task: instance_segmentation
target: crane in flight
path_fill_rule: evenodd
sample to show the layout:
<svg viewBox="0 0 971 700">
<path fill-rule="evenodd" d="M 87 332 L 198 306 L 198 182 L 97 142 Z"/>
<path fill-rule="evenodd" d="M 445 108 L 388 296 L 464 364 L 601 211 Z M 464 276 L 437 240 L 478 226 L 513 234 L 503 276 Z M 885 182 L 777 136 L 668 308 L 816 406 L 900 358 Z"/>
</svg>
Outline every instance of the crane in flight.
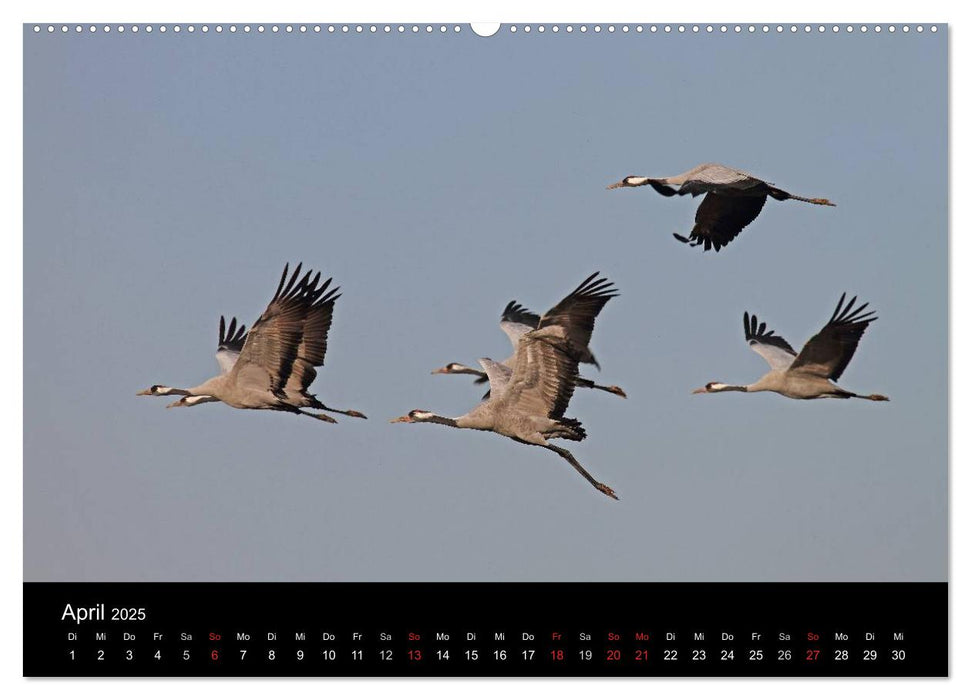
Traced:
<svg viewBox="0 0 971 700">
<path fill-rule="evenodd" d="M 666 197 L 677 195 L 705 196 L 696 212 L 694 227 L 688 237 L 673 233 L 676 239 L 693 247 L 701 245 L 706 252 L 712 248 L 717 252 L 729 243 L 759 215 L 768 197 L 781 201 L 790 199 L 825 206 L 836 206 L 825 198 L 810 198 L 794 195 L 748 173 L 716 163 L 705 163 L 676 176 L 656 178 L 632 175 L 608 186 L 608 190 L 649 185 L 657 192 Z"/>
<path fill-rule="evenodd" d="M 188 406 L 217 401 L 239 409 L 272 410 L 300 414 L 336 424 L 335 419 L 325 413 L 310 413 L 308 408 L 362 418 L 367 418 L 360 411 L 330 408 L 307 391 L 324 362 L 335 302 L 340 297 L 339 288 L 330 288 L 332 278 L 320 283 L 321 274 L 309 270 L 301 277 L 302 262 L 290 273 L 286 264 L 275 294 L 265 310 L 247 334 L 243 325 L 236 329 L 235 317 L 226 330 L 224 318 L 220 319 L 220 343 L 216 356 L 222 370 L 220 374 L 195 387 L 184 389 L 156 384 L 136 394 L 155 396 L 178 395 L 182 397 L 169 406 Z"/>
<path fill-rule="evenodd" d="M 747 385 L 733 385 L 720 382 L 711 382 L 691 393 L 712 393 L 735 391 L 751 393 L 769 391 L 794 399 L 838 398 L 842 399 L 855 398 L 877 401 L 889 401 L 889 397 L 879 394 L 861 395 L 839 387 L 836 383 L 853 357 L 860 339 L 870 323 L 877 320 L 872 311 L 866 312 L 867 303 L 855 308 L 856 296 L 843 306 L 847 294 L 843 293 L 832 316 L 825 326 L 807 342 L 798 354 L 784 339 L 766 328 L 766 322 L 759 323 L 758 318 L 745 312 L 743 318 L 746 341 L 752 349 L 766 360 L 771 370 L 757 381 Z"/>
<path fill-rule="evenodd" d="M 490 396 L 468 412 L 458 417 L 441 416 L 418 408 L 390 421 L 394 423 L 433 423 L 455 428 L 490 431 L 524 444 L 539 446 L 554 452 L 563 458 L 596 489 L 610 498 L 618 499 L 613 489 L 597 480 L 577 461 L 570 451 L 548 441 L 555 438 L 577 441 L 585 439 L 586 433 L 580 421 L 564 416 L 573 393 L 581 353 L 571 342 L 567 331 L 563 326 L 549 325 L 523 334 L 518 341 L 512 368 L 485 358 L 478 360 L 490 380 Z"/>
<path fill-rule="evenodd" d="M 508 337 L 513 348 L 513 355 L 502 361 L 503 365 L 513 369 L 519 339 L 528 332 L 550 325 L 561 325 L 566 329 L 574 347 L 580 351 L 581 362 L 600 366 L 589 347 L 596 317 L 608 300 L 619 295 L 608 279 L 599 277 L 600 272 L 595 272 L 586 279 L 574 290 L 541 317 L 526 308 L 514 300 L 507 304 L 501 315 L 499 327 Z M 469 374 L 477 377 L 476 385 L 489 381 L 485 371 L 453 362 L 432 371 L 432 374 Z M 577 376 L 576 387 L 597 389 L 627 398 L 626 392 L 617 385 L 600 385 L 589 379 Z"/>
</svg>

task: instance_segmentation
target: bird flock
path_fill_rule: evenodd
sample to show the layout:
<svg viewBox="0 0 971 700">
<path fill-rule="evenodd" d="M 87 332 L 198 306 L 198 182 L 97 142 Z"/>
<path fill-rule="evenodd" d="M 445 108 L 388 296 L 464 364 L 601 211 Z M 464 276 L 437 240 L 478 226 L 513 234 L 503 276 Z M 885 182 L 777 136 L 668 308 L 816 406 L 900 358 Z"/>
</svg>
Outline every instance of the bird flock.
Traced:
<svg viewBox="0 0 971 700">
<path fill-rule="evenodd" d="M 501 312 L 499 326 L 512 343 L 512 355 L 499 362 L 483 357 L 477 361 L 481 369 L 451 361 L 431 374 L 462 374 L 476 376 L 475 384 L 488 384 L 488 392 L 464 415 L 449 417 L 419 408 L 393 419 L 390 423 L 427 423 L 496 433 L 520 443 L 541 447 L 559 455 L 596 489 L 616 501 L 616 491 L 591 475 L 569 451 L 549 440 L 582 441 L 588 436 L 580 420 L 566 415 L 575 388 L 594 389 L 625 398 L 628 394 L 618 385 L 603 385 L 579 374 L 581 363 L 601 368 L 590 347 L 595 321 L 608 302 L 619 295 L 615 285 L 596 271 L 541 316 L 512 299 Z M 330 278 L 321 282 L 322 273 L 303 269 L 302 262 L 292 270 L 287 263 L 270 303 L 248 332 L 233 316 L 228 324 L 221 315 L 216 357 L 221 373 L 199 385 L 185 389 L 156 384 L 136 394 L 140 396 L 180 396 L 166 407 L 189 407 L 219 401 L 237 409 L 271 410 L 298 414 L 336 424 L 330 413 L 365 419 L 359 410 L 330 408 L 308 391 L 324 362 L 335 305 L 341 295 Z M 882 394 L 858 394 L 836 385 L 853 356 L 864 332 L 877 316 L 844 292 L 827 324 L 798 351 L 747 310 L 743 313 L 744 340 L 769 364 L 769 371 L 751 385 L 713 381 L 693 391 L 697 394 L 728 392 L 774 392 L 791 399 L 856 398 L 877 402 L 890 400 Z M 823 206 L 836 206 L 827 199 L 797 196 L 740 170 L 709 162 L 674 177 L 629 176 L 608 186 L 607 190 L 648 185 L 663 196 L 704 194 L 689 236 L 673 235 L 680 243 L 718 252 L 757 218 L 769 197 L 779 201 L 792 200 Z"/>
</svg>

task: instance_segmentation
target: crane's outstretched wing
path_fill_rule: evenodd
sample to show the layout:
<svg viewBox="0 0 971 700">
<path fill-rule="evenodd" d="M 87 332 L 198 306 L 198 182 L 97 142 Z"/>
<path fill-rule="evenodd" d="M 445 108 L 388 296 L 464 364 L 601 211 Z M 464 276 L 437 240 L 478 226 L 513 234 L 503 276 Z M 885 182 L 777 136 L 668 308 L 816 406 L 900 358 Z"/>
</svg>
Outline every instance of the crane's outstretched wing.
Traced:
<svg viewBox="0 0 971 700">
<path fill-rule="evenodd" d="M 792 364 L 790 369 L 828 378 L 834 381 L 838 380 L 855 353 L 859 341 L 869 324 L 877 319 L 872 311 L 864 313 L 867 303 L 854 309 L 855 297 L 843 308 L 846 293 L 843 293 L 831 318 L 824 328 L 807 342 Z"/>
<path fill-rule="evenodd" d="M 515 351 L 519 340 L 522 335 L 538 327 L 540 320 L 539 315 L 532 312 L 513 300 L 506 306 L 501 315 L 500 326 L 509 339 Z"/>
<path fill-rule="evenodd" d="M 301 341 L 297 349 L 297 356 L 286 384 L 287 392 L 296 391 L 304 394 L 317 375 L 316 367 L 323 366 L 326 353 L 329 332 L 332 322 L 335 302 L 340 297 L 339 286 L 328 290 L 333 278 L 328 278 L 322 285 L 316 286 L 320 273 L 313 281 L 315 289 L 307 298 L 312 300 L 305 319 Z"/>
<path fill-rule="evenodd" d="M 237 329 L 237 319 L 233 317 L 227 329 L 224 317 L 221 315 L 219 327 L 219 342 L 215 356 L 223 374 L 231 371 L 245 342 L 246 336 L 246 325 L 240 325 Z"/>
<path fill-rule="evenodd" d="M 319 301 L 324 288 L 318 289 L 319 274 L 311 280 L 312 271 L 308 271 L 303 277 L 299 277 L 302 264 L 298 264 L 288 281 L 289 265 L 285 268 L 276 292 L 266 309 L 250 330 L 232 371 L 236 374 L 238 383 L 263 388 L 282 395 L 298 358 L 304 335 L 304 326 L 313 306 Z"/>
<path fill-rule="evenodd" d="M 508 387 L 513 371 L 513 370 L 503 364 L 495 362 L 488 358 L 480 358 L 478 361 L 480 365 L 485 370 L 490 387 L 489 392 L 482 398 L 485 399 L 492 397 L 499 398 L 505 391 Z"/>
<path fill-rule="evenodd" d="M 570 341 L 566 330 L 560 326 L 549 326 L 530 332 L 522 337 L 517 347 L 515 366 L 503 395 L 492 400 L 501 402 L 514 413 L 525 415 L 540 415 L 555 419 L 562 418 L 572 396 L 578 374 L 577 352 Z"/>
<path fill-rule="evenodd" d="M 724 191 L 731 191 L 743 193 L 749 190 L 766 188 L 766 182 L 748 173 L 724 165 L 713 163 L 706 163 L 678 176 L 674 179 L 683 181 L 676 194 L 696 196 L 703 194 Z"/>
<path fill-rule="evenodd" d="M 743 317 L 743 322 L 745 330 L 745 338 L 751 348 L 757 353 L 764 358 L 772 369 L 786 369 L 792 364 L 796 356 L 796 352 L 786 340 L 774 334 L 772 330 L 767 331 L 765 322 L 759 323 L 757 318 L 754 314 L 750 316 L 746 311 Z"/>
<path fill-rule="evenodd" d="M 598 278 L 599 272 L 594 272 L 566 297 L 544 314 L 537 325 L 540 329 L 552 326 L 560 326 L 566 330 L 566 337 L 574 351 L 578 353 L 578 361 L 600 367 L 589 346 L 596 318 L 606 303 L 620 294 L 606 278 Z"/>
<path fill-rule="evenodd" d="M 716 252 L 733 240 L 737 235 L 759 215 L 766 201 L 766 194 L 746 196 L 723 194 L 712 191 L 706 195 L 696 213 L 694 226 L 688 239 L 675 233 L 675 238 L 692 246 L 703 245 L 706 251 L 714 247 Z"/>
</svg>

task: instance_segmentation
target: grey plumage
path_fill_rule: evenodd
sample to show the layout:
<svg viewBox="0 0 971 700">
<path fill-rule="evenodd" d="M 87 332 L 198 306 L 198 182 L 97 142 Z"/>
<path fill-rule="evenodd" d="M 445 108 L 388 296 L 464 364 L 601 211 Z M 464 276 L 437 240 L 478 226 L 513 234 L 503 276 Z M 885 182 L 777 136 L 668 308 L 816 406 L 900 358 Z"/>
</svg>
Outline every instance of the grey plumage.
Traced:
<svg viewBox="0 0 971 700">
<path fill-rule="evenodd" d="M 240 325 L 237 329 L 237 321 L 235 317 L 232 318 L 227 332 L 225 317 L 220 316 L 219 335 L 216 357 L 223 374 L 230 371 L 234 365 L 245 342 L 246 336 L 246 325 Z"/>
<path fill-rule="evenodd" d="M 599 491 L 612 498 L 618 498 L 611 488 L 593 478 L 568 450 L 547 442 L 555 438 L 580 441 L 587 436 L 579 420 L 564 416 L 576 384 L 580 352 L 572 344 L 567 330 L 561 326 L 551 325 L 524 333 L 519 339 L 511 370 L 508 366 L 486 359 L 480 360 L 483 370 L 497 383 L 492 386 L 491 396 L 464 415 L 452 418 L 417 409 L 390 422 L 397 423 L 436 423 L 457 428 L 491 431 L 525 444 L 536 445 L 555 452 L 566 460 Z"/>
<path fill-rule="evenodd" d="M 518 341 L 524 335 L 533 330 L 554 325 L 564 328 L 572 345 L 579 354 L 579 361 L 600 367 L 589 346 L 596 318 L 606 303 L 619 294 L 612 283 L 595 272 L 578 285 L 574 290 L 541 316 L 530 311 L 515 300 L 508 302 L 500 317 L 500 327 L 510 340 L 514 354 L 501 362 L 511 369 L 515 360 Z M 477 377 L 476 384 L 485 383 L 488 379 L 485 372 L 459 363 L 450 363 L 433 371 L 432 374 L 470 374 Z M 620 387 L 599 385 L 589 379 L 577 376 L 576 383 L 579 387 L 603 390 L 626 398 L 626 393 Z"/>
<path fill-rule="evenodd" d="M 746 341 L 752 349 L 766 360 L 771 370 L 756 382 L 748 385 L 732 385 L 720 382 L 711 382 L 692 393 L 715 393 L 725 391 L 755 392 L 770 391 L 795 399 L 838 398 L 858 398 L 876 401 L 889 401 L 887 397 L 880 394 L 861 395 L 841 388 L 835 382 L 839 379 L 854 355 L 860 340 L 868 325 L 877 319 L 873 311 L 866 312 L 867 304 L 855 307 L 856 296 L 843 306 L 847 296 L 843 293 L 830 319 L 822 329 L 807 342 L 798 354 L 784 339 L 767 329 L 764 322 L 760 323 L 755 315 L 743 314 L 743 322 Z"/>
<path fill-rule="evenodd" d="M 195 387 L 182 390 L 156 384 L 137 395 L 179 395 L 183 397 L 169 406 L 191 406 L 201 403 L 220 401 L 235 408 L 285 411 L 309 416 L 328 422 L 337 422 L 324 413 L 310 413 L 301 409 L 310 408 L 365 418 L 359 411 L 328 408 L 307 390 L 317 373 L 315 368 L 323 365 L 335 302 L 340 296 L 337 288 L 330 288 L 331 278 L 321 283 L 321 274 L 309 271 L 301 278 L 302 264 L 298 264 L 291 276 L 286 265 L 275 293 L 266 309 L 247 334 L 244 325 L 237 328 L 235 317 L 226 328 L 224 317 L 220 319 L 219 343 L 216 354 L 222 373 Z"/>
<path fill-rule="evenodd" d="M 789 367 L 797 353 L 783 338 L 776 336 L 772 330 L 767 331 L 765 322 L 759 323 L 757 317 L 753 314 L 750 319 L 748 312 L 744 312 L 743 323 L 745 331 L 745 338 L 751 348 L 765 359 L 773 369 L 784 369 Z"/>
<path fill-rule="evenodd" d="M 705 163 L 677 176 L 656 178 L 641 176 L 629 176 L 607 188 L 611 189 L 649 185 L 660 194 L 667 197 L 678 195 L 705 196 L 696 213 L 694 226 L 688 238 L 674 233 L 675 239 L 693 246 L 703 245 L 705 251 L 713 248 L 716 252 L 729 243 L 759 215 L 768 197 L 781 201 L 789 199 L 820 205 L 836 206 L 825 198 L 808 198 L 792 194 L 746 172 L 715 163 Z"/>
</svg>

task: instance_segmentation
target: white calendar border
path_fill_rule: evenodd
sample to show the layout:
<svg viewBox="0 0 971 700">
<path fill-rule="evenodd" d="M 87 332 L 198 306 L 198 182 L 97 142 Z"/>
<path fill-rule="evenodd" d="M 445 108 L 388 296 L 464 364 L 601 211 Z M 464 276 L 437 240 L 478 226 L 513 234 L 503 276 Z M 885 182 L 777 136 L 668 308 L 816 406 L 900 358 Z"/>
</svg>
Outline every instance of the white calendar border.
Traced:
<svg viewBox="0 0 971 700">
<path fill-rule="evenodd" d="M 4 111 L 2 211 L 8 212 L 0 257 L 0 284 L 6 331 L 20 335 L 0 344 L 0 359 L 8 366 L 22 365 L 22 23 L 51 21 L 132 22 L 243 20 L 358 22 L 396 21 L 465 23 L 469 21 L 549 22 L 695 22 L 874 23 L 951 22 L 951 124 L 969 123 L 967 72 L 969 65 L 966 13 L 938 0 L 910 3 L 893 0 L 876 5 L 855 7 L 835 0 L 815 0 L 802 7 L 765 1 L 731 3 L 697 0 L 689 4 L 619 1 L 531 3 L 520 0 L 499 0 L 471 5 L 440 1 L 341 3 L 330 4 L 277 0 L 272 3 L 244 0 L 220 7 L 182 0 L 140 4 L 119 1 L 91 0 L 82 3 L 61 1 L 11 5 L 1 11 L 3 92 L 12 108 Z M 128 698 L 133 692 L 144 698 L 195 697 L 228 691 L 243 700 L 281 691 L 401 698 L 492 698 L 498 694 L 522 697 L 551 692 L 566 700 L 604 693 L 676 693 L 681 697 L 791 698 L 816 700 L 819 695 L 877 693 L 883 698 L 910 700 L 915 694 L 967 695 L 971 688 L 971 644 L 965 636 L 971 630 L 968 545 L 971 517 L 964 471 L 970 468 L 968 437 L 952 427 L 968 425 L 968 370 L 960 362 L 950 362 L 952 403 L 951 540 L 963 546 L 951 548 L 951 680 L 816 680 L 796 683 L 790 680 L 488 680 L 476 683 L 465 680 L 340 680 L 317 686 L 313 680 L 169 680 L 157 682 L 118 680 L 22 680 L 22 638 L 15 621 L 22 618 L 22 375 L 7 378 L 0 416 L 3 475 L 0 552 L 7 574 L 0 585 L 8 624 L 0 632 L 0 680 L 8 697 L 79 698 Z M 968 206 L 952 196 L 952 313 L 951 358 L 969 357 L 968 312 L 970 283 L 959 274 L 968 264 Z M 951 193 L 960 193 L 968 180 L 968 149 L 962 131 L 952 128 Z"/>
</svg>

